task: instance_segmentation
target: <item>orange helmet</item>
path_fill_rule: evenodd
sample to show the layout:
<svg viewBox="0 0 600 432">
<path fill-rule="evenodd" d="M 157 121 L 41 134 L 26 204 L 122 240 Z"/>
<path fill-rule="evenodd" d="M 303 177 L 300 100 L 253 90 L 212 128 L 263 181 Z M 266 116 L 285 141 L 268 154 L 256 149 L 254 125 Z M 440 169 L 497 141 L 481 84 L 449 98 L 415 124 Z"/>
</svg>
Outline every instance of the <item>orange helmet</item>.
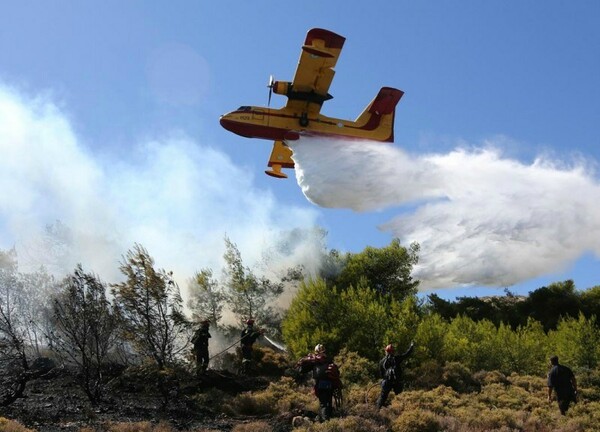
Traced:
<svg viewBox="0 0 600 432">
<path fill-rule="evenodd" d="M 385 352 L 388 353 L 392 354 L 394 352 L 394 348 L 392 344 L 388 344 L 385 348 Z"/>
</svg>

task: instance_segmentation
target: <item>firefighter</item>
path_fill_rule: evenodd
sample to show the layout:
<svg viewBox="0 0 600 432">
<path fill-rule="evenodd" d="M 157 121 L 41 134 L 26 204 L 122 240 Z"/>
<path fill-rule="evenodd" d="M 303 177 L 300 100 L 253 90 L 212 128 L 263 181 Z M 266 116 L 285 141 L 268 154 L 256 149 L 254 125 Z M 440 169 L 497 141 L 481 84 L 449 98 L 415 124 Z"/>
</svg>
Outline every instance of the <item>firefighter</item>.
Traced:
<svg viewBox="0 0 600 432">
<path fill-rule="evenodd" d="M 320 417 L 322 421 L 328 420 L 331 416 L 332 412 L 332 400 L 335 393 L 341 391 L 341 384 L 338 367 L 327 355 L 325 348 L 322 344 L 316 344 L 313 354 L 309 354 L 298 361 L 296 366 L 301 373 L 311 372 L 314 380 L 314 393 L 319 400 L 320 408 Z"/>
<path fill-rule="evenodd" d="M 241 343 L 242 366 L 242 373 L 247 374 L 250 370 L 253 353 L 253 345 L 256 341 L 262 334 L 262 332 L 254 329 L 254 320 L 249 318 L 246 322 L 246 328 L 242 331 L 241 336 L 240 345 Z"/>
<path fill-rule="evenodd" d="M 561 415 L 565 415 L 571 403 L 577 403 L 577 381 L 571 369 L 559 363 L 558 356 L 552 356 L 550 360 L 551 369 L 548 375 L 548 401 L 552 401 L 552 391 L 554 390 L 556 394 L 556 397 Z"/>
<path fill-rule="evenodd" d="M 207 371 L 209 360 L 209 354 L 208 347 L 210 335 L 209 330 L 210 321 L 204 319 L 192 338 L 193 348 L 193 352 L 195 356 L 197 373 L 203 373 Z"/>
<path fill-rule="evenodd" d="M 379 366 L 380 375 L 382 379 L 380 396 L 377 400 L 377 406 L 379 410 L 384 405 L 391 390 L 393 389 L 396 395 L 403 391 L 403 383 L 401 363 L 413 352 L 414 344 L 412 341 L 407 351 L 402 354 L 396 355 L 393 345 L 390 344 L 385 347 L 385 357 L 380 361 Z"/>
</svg>

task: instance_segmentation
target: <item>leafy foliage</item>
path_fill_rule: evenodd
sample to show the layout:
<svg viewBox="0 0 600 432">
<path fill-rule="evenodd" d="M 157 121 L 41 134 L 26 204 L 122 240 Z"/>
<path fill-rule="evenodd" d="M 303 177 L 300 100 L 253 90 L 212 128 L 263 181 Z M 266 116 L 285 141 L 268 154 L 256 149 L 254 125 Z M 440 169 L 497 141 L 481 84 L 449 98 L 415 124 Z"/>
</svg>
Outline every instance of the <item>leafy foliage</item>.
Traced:
<svg viewBox="0 0 600 432">
<path fill-rule="evenodd" d="M 335 280 L 335 284 L 342 289 L 359 286 L 361 279 L 366 279 L 369 287 L 380 294 L 390 296 L 396 300 L 400 301 L 416 293 L 418 282 L 412 279 L 411 272 L 412 268 L 418 261 L 419 245 L 413 242 L 408 249 L 400 245 L 399 239 L 394 239 L 389 246 L 381 248 L 367 247 L 362 252 L 355 254 L 348 254 L 343 270 Z"/>
<path fill-rule="evenodd" d="M 112 291 L 122 323 L 123 337 L 132 343 L 134 348 L 143 356 L 153 359 L 160 369 L 174 360 L 174 356 L 182 351 L 187 346 L 186 332 L 188 325 L 182 311 L 182 299 L 178 288 L 172 277 L 172 273 L 154 269 L 154 262 L 147 250 L 140 245 L 136 244 L 133 249 L 128 252 L 120 267 L 121 271 L 126 277 L 126 281 L 112 285 Z"/>
<path fill-rule="evenodd" d="M 367 248 L 362 253 L 348 256 L 345 266 L 338 277 L 327 281 L 320 279 L 306 281 L 302 283 L 285 316 L 282 325 L 283 335 L 293 354 L 299 357 L 319 343 L 324 344 L 332 356 L 344 347 L 372 361 L 378 360 L 384 346 L 391 342 L 406 346 L 415 335 L 420 317 L 415 292 L 418 282 L 412 280 L 410 272 L 416 260 L 417 245 L 413 245 L 410 250 L 403 248 L 396 239 L 391 245 L 381 249 Z"/>
<path fill-rule="evenodd" d="M 236 315 L 241 325 L 246 320 L 250 318 L 257 319 L 264 323 L 272 321 L 272 317 L 276 314 L 273 308 L 268 303 L 283 292 L 283 287 L 282 283 L 274 283 L 266 278 L 256 276 L 250 268 L 244 266 L 240 253 L 236 245 L 227 238 L 225 238 L 226 250 L 224 257 L 226 264 L 226 268 L 224 269 L 225 281 L 230 309 Z"/>
<path fill-rule="evenodd" d="M 208 269 L 204 269 L 196 273 L 188 288 L 190 298 L 188 301 L 188 306 L 192 313 L 193 320 L 197 322 L 207 319 L 216 326 L 221 319 L 223 314 L 224 303 L 226 296 L 217 280 L 213 278 L 212 270 Z"/>
</svg>

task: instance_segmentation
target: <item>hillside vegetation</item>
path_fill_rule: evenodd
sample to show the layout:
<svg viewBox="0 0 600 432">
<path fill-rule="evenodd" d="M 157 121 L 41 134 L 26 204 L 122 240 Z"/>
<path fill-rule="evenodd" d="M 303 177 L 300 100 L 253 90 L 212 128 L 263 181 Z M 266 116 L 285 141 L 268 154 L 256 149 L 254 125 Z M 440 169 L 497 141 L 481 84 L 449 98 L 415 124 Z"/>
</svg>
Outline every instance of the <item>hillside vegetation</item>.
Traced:
<svg viewBox="0 0 600 432">
<path fill-rule="evenodd" d="M 272 281 L 244 264 L 236 245 L 226 238 L 225 271 L 217 278 L 212 269 L 200 269 L 188 286 L 186 303 L 171 271 L 156 269 L 151 255 L 137 244 L 120 260 L 123 281 L 109 285 L 80 265 L 59 281 L 42 269 L 32 273 L 20 272 L 15 251 L 0 252 L 0 416 L 0 431 L 52 430 L 95 431 L 168 431 L 175 430 L 290 431 L 577 431 L 600 430 L 600 328 L 596 319 L 600 310 L 600 286 L 578 291 L 572 281 L 558 282 L 519 297 L 510 292 L 494 298 L 460 298 L 453 302 L 435 296 L 418 296 L 418 283 L 410 274 L 418 259 L 418 245 L 404 247 L 396 239 L 384 248 L 368 248 L 354 255 L 322 250 L 320 274 L 308 277 L 302 268 L 290 268 Z M 239 360 L 233 348 L 222 353 L 211 347 L 211 372 L 198 377 L 190 353 L 190 339 L 199 321 L 209 319 L 212 334 L 235 348 L 243 321 L 253 317 L 267 336 L 286 345 L 285 354 L 265 347 L 256 350 L 252 377 L 238 376 Z M 308 381 L 291 367 L 298 358 L 311 351 L 316 344 L 324 344 L 339 366 L 344 384 L 344 401 L 331 421 L 315 422 L 318 404 Z M 406 391 L 390 397 L 388 406 L 378 411 L 374 404 L 379 392 L 377 364 L 387 343 L 402 351 L 414 340 L 416 348 L 405 364 Z M 579 382 L 579 402 L 561 417 L 556 404 L 547 402 L 546 376 L 549 356 L 556 355 L 575 372 Z M 292 293 L 290 306 L 283 310 L 275 306 L 281 293 Z"/>
</svg>

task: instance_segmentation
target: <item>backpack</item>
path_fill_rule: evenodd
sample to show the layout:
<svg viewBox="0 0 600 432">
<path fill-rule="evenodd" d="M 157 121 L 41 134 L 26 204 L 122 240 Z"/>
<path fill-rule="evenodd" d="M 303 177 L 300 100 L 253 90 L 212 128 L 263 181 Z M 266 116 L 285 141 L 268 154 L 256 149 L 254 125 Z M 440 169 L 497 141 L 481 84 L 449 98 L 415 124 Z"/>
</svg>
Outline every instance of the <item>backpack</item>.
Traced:
<svg viewBox="0 0 600 432">
<path fill-rule="evenodd" d="M 327 366 L 326 371 L 326 375 L 328 379 L 332 381 L 332 386 L 334 389 L 342 387 L 342 383 L 340 378 L 340 374 L 338 366 L 334 363 L 329 363 Z"/>
</svg>

